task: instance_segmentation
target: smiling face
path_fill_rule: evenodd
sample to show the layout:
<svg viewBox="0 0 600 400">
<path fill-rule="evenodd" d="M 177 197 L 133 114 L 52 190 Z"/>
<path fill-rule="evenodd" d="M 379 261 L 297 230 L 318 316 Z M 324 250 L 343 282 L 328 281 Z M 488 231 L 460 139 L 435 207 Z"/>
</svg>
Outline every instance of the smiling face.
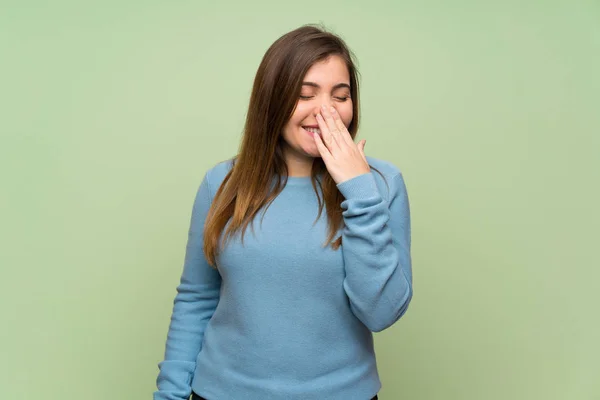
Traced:
<svg viewBox="0 0 600 400">
<path fill-rule="evenodd" d="M 334 106 L 347 128 L 353 119 L 353 110 L 350 87 L 350 80 L 348 68 L 341 57 L 334 55 L 312 65 L 305 75 L 300 95 L 295 110 L 290 119 L 284 127 L 283 132 L 284 146 L 283 151 L 287 166 L 289 176 L 306 176 L 310 175 L 313 159 L 321 156 L 310 131 L 320 133 L 316 118 L 322 105 Z"/>
</svg>

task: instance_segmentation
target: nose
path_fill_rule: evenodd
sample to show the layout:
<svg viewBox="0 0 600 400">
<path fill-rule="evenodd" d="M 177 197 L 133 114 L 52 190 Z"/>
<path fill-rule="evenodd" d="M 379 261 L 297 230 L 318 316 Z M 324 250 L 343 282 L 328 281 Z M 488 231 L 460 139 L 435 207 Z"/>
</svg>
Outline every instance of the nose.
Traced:
<svg viewBox="0 0 600 400">
<path fill-rule="evenodd" d="M 314 109 L 313 112 L 314 115 L 316 115 L 322 111 L 321 105 L 322 106 L 326 106 L 328 110 L 333 106 L 333 102 L 329 99 L 319 102 L 321 103 L 319 104 L 317 104 Z"/>
</svg>

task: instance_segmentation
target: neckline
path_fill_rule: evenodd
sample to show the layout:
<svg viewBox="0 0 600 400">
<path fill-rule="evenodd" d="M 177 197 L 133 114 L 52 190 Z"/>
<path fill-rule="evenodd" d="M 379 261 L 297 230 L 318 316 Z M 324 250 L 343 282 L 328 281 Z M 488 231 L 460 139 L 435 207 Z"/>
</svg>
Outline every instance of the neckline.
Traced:
<svg viewBox="0 0 600 400">
<path fill-rule="evenodd" d="M 287 176 L 287 181 L 286 186 L 307 186 L 305 185 L 311 186 L 312 178 L 311 176 Z M 282 177 L 281 180 L 283 182 L 285 178 Z M 317 181 L 320 177 L 321 176 L 317 176 Z"/>
</svg>

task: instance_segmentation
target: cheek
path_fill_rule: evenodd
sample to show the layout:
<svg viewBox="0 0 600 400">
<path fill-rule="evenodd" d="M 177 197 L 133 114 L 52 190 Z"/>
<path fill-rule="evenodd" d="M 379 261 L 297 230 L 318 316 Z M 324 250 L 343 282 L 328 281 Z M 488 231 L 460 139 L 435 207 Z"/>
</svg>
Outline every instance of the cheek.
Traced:
<svg viewBox="0 0 600 400">
<path fill-rule="evenodd" d="M 353 110 L 352 105 L 350 102 L 349 104 L 345 104 L 341 107 L 338 107 L 338 113 L 339 113 L 342 120 L 346 126 L 347 127 L 349 126 L 352 120 L 353 116 Z"/>
<path fill-rule="evenodd" d="M 302 115 L 302 110 L 300 106 L 298 106 L 295 110 L 293 114 L 291 116 L 289 120 L 284 127 L 284 137 L 288 137 L 293 134 L 293 133 L 303 118 Z"/>
<path fill-rule="evenodd" d="M 312 109 L 302 102 L 300 102 L 297 106 L 295 110 L 290 119 L 290 124 L 291 126 L 295 126 L 299 125 L 302 121 L 306 120 L 309 116 Z"/>
</svg>

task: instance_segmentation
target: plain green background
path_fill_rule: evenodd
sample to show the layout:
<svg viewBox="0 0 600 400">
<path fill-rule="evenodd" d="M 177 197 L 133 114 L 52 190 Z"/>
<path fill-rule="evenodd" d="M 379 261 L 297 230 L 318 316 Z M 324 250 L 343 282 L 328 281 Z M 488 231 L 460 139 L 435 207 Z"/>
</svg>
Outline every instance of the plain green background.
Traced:
<svg viewBox="0 0 600 400">
<path fill-rule="evenodd" d="M 236 153 L 254 75 L 265 50 L 281 35 L 305 23 L 321 23 L 342 36 L 357 55 L 362 78 L 362 127 L 358 138 L 367 138 L 366 154 L 393 162 L 404 172 L 412 210 L 414 297 L 407 314 L 391 328 L 375 336 L 382 383 L 381 400 L 503 400 L 507 399 L 580 400 L 600 399 L 599 240 L 600 120 L 600 4 L 596 1 L 367 1 L 239 2 L 170 1 L 42 2 L 3 0 L 0 13 L 1 251 L 0 398 L 4 400 L 150 399 L 163 351 L 175 290 L 181 271 L 193 197 L 206 169 Z"/>
</svg>

